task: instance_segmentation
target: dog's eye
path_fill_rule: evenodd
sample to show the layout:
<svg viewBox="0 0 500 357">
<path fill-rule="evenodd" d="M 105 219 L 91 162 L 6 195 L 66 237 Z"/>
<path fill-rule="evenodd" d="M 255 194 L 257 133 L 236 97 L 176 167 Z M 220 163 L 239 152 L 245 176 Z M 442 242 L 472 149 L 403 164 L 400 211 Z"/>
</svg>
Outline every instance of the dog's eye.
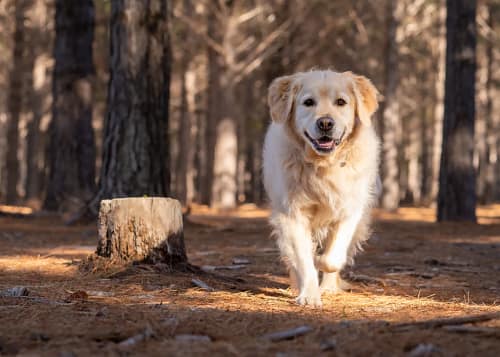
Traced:
<svg viewBox="0 0 500 357">
<path fill-rule="evenodd" d="M 344 99 L 340 98 L 339 97 L 336 101 L 336 104 L 339 106 L 343 106 L 347 104 L 347 103 Z"/>
<path fill-rule="evenodd" d="M 310 98 L 306 99 L 303 103 L 304 106 L 309 107 L 314 106 L 315 104 L 315 103 L 314 99 Z"/>
</svg>

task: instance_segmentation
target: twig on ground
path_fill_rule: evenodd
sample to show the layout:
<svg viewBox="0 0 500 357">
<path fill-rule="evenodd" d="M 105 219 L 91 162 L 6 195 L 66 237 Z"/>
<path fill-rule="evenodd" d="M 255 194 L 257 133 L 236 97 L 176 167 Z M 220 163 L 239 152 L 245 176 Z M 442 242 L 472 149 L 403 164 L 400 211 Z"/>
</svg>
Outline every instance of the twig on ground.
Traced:
<svg viewBox="0 0 500 357">
<path fill-rule="evenodd" d="M 15 298 L 30 300 L 36 302 L 53 305 L 72 305 L 75 303 L 73 302 L 64 302 L 52 300 L 46 298 L 27 296 L 16 296 Z"/>
<path fill-rule="evenodd" d="M 147 326 L 144 331 L 125 340 L 121 341 L 118 345 L 121 347 L 129 347 L 148 339 L 154 335 L 154 333 L 151 327 Z"/>
<path fill-rule="evenodd" d="M 480 322 L 488 321 L 500 318 L 500 312 L 496 312 L 490 313 L 469 316 L 448 318 L 443 318 L 433 319 L 422 321 L 403 323 L 393 325 L 392 327 L 399 330 L 407 330 L 413 328 L 435 328 L 444 326 L 461 325 Z"/>
<path fill-rule="evenodd" d="M 428 272 L 424 272 L 406 271 L 401 271 L 397 272 L 393 272 L 385 273 L 386 276 L 409 276 L 427 279 L 431 279 L 437 275 L 438 274 Z"/>
<path fill-rule="evenodd" d="M 411 357 L 424 357 L 432 355 L 439 352 L 440 351 L 437 347 L 432 344 L 419 344 L 413 349 L 409 352 L 408 356 Z"/>
<path fill-rule="evenodd" d="M 368 276 L 367 275 L 359 274 L 355 274 L 352 272 L 348 272 L 345 277 L 349 280 L 353 282 L 357 282 L 367 284 L 378 284 L 382 286 L 386 286 L 386 282 L 382 279 Z"/>
<path fill-rule="evenodd" d="M 451 326 L 443 326 L 443 329 L 447 331 L 461 333 L 475 333 L 489 335 L 500 335 L 500 329 L 498 328 L 489 327 L 475 326 L 459 326 L 453 325 Z"/>
<path fill-rule="evenodd" d="M 211 338 L 209 336 L 203 335 L 196 335 L 186 334 L 182 334 L 180 335 L 176 335 L 175 338 L 176 341 L 189 342 L 211 342 Z"/>
<path fill-rule="evenodd" d="M 251 263 L 249 259 L 243 258 L 233 258 L 232 263 L 232 264 L 236 266 L 241 265 L 247 265 Z"/>
<path fill-rule="evenodd" d="M 205 290 L 211 292 L 215 291 L 215 289 L 211 287 L 204 282 L 198 279 L 193 278 L 192 281 L 192 282 L 195 286 L 200 287 L 200 288 Z"/>
<path fill-rule="evenodd" d="M 28 296 L 30 292 L 26 287 L 21 286 L 17 286 L 0 291 L 0 296 L 5 297 L 19 297 Z"/>
<path fill-rule="evenodd" d="M 281 331 L 264 335 L 263 338 L 274 342 L 291 339 L 304 335 L 312 331 L 313 329 L 312 327 L 305 325 L 288 330 L 282 331 Z"/>
<path fill-rule="evenodd" d="M 212 272 L 216 270 L 237 270 L 242 269 L 247 267 L 247 266 L 243 264 L 238 264 L 240 265 L 221 266 L 219 266 L 205 265 L 201 266 L 201 269 L 206 272 Z"/>
</svg>

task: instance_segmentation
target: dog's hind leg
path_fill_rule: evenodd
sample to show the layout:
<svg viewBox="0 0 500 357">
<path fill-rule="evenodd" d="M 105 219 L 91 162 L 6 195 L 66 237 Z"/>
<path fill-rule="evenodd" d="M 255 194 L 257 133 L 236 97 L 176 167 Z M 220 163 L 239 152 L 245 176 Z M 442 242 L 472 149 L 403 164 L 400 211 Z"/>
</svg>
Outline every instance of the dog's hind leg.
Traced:
<svg viewBox="0 0 500 357">
<path fill-rule="evenodd" d="M 297 299 L 297 303 L 304 305 L 321 306 L 321 298 L 318 281 L 318 273 L 314 265 L 313 245 L 310 231 L 306 222 L 300 220 L 300 218 L 295 218 L 282 214 L 277 214 L 270 220 L 275 228 L 275 233 L 277 236 L 277 242 L 283 258 L 286 260 L 291 272 L 295 275 L 299 293 Z"/>
</svg>

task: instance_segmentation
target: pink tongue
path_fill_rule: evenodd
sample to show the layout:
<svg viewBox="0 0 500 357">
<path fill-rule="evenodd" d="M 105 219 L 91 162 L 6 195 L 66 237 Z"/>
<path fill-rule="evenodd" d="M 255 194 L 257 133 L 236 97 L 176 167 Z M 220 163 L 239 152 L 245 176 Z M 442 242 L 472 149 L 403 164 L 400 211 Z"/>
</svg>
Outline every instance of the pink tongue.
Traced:
<svg viewBox="0 0 500 357">
<path fill-rule="evenodd" d="M 333 141 L 329 141 L 331 142 L 318 142 L 319 147 L 324 148 L 331 148 L 333 145 L 334 144 Z"/>
</svg>

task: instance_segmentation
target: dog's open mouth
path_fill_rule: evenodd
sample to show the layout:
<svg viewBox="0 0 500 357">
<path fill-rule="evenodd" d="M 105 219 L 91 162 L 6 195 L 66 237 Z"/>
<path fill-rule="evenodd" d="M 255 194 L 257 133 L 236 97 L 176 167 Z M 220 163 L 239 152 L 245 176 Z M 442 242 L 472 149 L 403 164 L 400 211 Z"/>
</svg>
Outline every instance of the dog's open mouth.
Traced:
<svg viewBox="0 0 500 357">
<path fill-rule="evenodd" d="M 335 147 L 339 145 L 341 141 L 341 139 L 334 139 L 333 137 L 327 136 L 326 135 L 321 137 L 317 139 L 313 139 L 305 130 L 305 135 L 311 143 L 315 149 L 319 152 L 326 153 L 332 152 L 335 148 Z"/>
</svg>

